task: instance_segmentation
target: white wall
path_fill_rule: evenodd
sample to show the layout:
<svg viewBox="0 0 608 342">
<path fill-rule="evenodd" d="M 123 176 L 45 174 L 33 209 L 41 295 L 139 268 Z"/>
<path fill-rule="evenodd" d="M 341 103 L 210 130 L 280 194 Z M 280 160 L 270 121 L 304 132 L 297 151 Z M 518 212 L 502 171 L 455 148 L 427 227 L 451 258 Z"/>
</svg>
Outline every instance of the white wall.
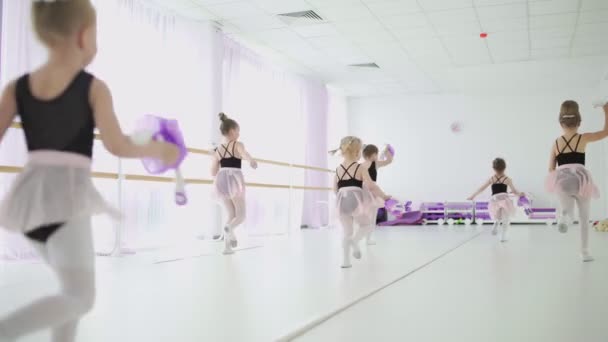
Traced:
<svg viewBox="0 0 608 342">
<path fill-rule="evenodd" d="M 598 89 L 580 89 L 568 91 L 522 95 L 489 96 L 485 95 L 427 95 L 400 97 L 350 98 L 349 103 L 349 133 L 360 136 L 365 142 L 378 144 L 391 143 L 396 147 L 396 159 L 394 164 L 380 173 L 379 183 L 386 191 L 399 198 L 417 201 L 463 200 L 478 188 L 492 174 L 491 163 L 494 158 L 499 156 L 506 159 L 508 166 L 507 172 L 520 190 L 533 193 L 538 205 L 557 206 L 556 201 L 544 191 L 544 182 L 547 172 L 549 151 L 555 139 L 561 134 L 557 119 L 561 102 L 567 99 L 573 99 L 579 102 L 583 116 L 582 131 L 602 129 L 603 125 L 603 112 L 591 108 L 592 99 L 597 96 Z M 587 165 L 593 173 L 601 190 L 607 190 L 605 172 L 607 164 L 603 142 L 588 147 Z M 592 214 L 593 218 L 606 218 L 606 197 L 595 202 Z M 450 124 L 456 121 L 463 122 L 463 131 L 458 134 L 451 133 Z M 491 193 L 487 192 L 479 198 L 488 198 Z"/>
</svg>

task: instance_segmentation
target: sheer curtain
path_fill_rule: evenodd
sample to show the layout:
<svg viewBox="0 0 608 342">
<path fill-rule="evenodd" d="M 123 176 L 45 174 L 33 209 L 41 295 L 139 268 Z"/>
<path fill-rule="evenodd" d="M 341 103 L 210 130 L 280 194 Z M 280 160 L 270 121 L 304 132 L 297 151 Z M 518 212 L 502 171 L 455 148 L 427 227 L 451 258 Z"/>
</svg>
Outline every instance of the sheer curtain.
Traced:
<svg viewBox="0 0 608 342">
<path fill-rule="evenodd" d="M 327 88 L 309 82 L 304 91 L 306 101 L 304 102 L 306 114 L 305 127 L 306 137 L 305 164 L 321 168 L 327 168 L 328 132 L 329 96 Z M 317 227 L 326 226 L 328 222 L 328 210 L 329 192 L 325 190 L 308 190 L 304 192 L 304 198 L 302 214 L 302 225 L 309 227 Z M 330 178 L 327 172 L 311 169 L 305 169 L 304 181 L 306 186 L 317 188 L 325 188 L 330 187 Z"/>
<path fill-rule="evenodd" d="M 145 114 L 152 114 L 178 119 L 189 147 L 209 147 L 209 136 L 214 108 L 213 90 L 216 86 L 210 76 L 217 68 L 214 64 L 213 28 L 207 24 L 191 21 L 145 2 L 136 0 L 97 0 L 96 4 L 99 14 L 99 54 L 90 69 L 108 82 L 114 94 L 115 106 L 124 128 L 129 132 L 138 118 Z M 203 185 L 188 185 L 189 206 L 177 207 L 173 204 L 172 185 L 137 181 L 126 181 L 120 198 L 126 218 L 123 227 L 125 232 L 124 247 L 137 249 L 158 247 L 190 239 L 204 230 L 217 208 L 210 200 L 210 187 Z M 206 156 L 191 154 L 182 168 L 185 178 L 208 178 L 209 160 Z M 146 174 L 138 160 L 122 161 L 123 172 L 130 174 Z"/>
<path fill-rule="evenodd" d="M 261 57 L 226 37 L 209 24 L 191 21 L 142 0 L 93 0 L 98 12 L 98 56 L 89 68 L 97 77 L 107 82 L 112 91 L 118 116 L 124 131 L 129 132 L 138 118 L 145 114 L 155 114 L 178 119 L 190 147 L 205 148 L 219 141 L 217 112 L 223 111 L 237 119 L 242 127 L 242 139 L 253 155 L 259 158 L 283 161 L 289 164 L 309 164 L 326 168 L 327 126 L 331 117 L 332 99 L 325 85 L 270 65 Z M 211 187 L 206 185 L 189 185 L 187 189 L 190 201 L 187 207 L 175 207 L 172 185 L 138 181 L 94 180 L 105 197 L 123 210 L 126 219 L 117 224 L 102 217 L 95 219 L 94 228 L 98 252 L 107 252 L 115 243 L 116 229 L 122 228 L 122 247 L 130 249 L 155 248 L 179 243 L 219 228 L 220 207 L 210 200 Z M 327 191 L 310 192 L 288 188 L 289 184 L 325 187 L 330 185 L 324 173 L 265 163 L 255 172 L 245 166 L 247 181 L 255 183 L 284 184 L 287 188 L 250 187 L 248 191 L 248 219 L 245 225 L 251 235 L 272 235 L 298 232 L 301 224 L 316 225 L 325 224 L 328 211 L 323 204 Z M 2 85 L 42 63 L 46 53 L 32 33 L 29 13 L 31 1 L 2 1 L 2 40 L 0 60 L 0 81 Z M 120 161 L 106 152 L 99 142 L 95 143 L 94 171 L 146 175 L 138 160 Z M 0 165 L 22 166 L 26 161 L 26 150 L 21 130 L 10 129 L 0 148 Z M 32 251 L 20 236 L 9 236 L 0 229 L 0 258 L 20 258 L 34 255 Z M 187 178 L 209 178 L 209 156 L 191 154 L 182 170 Z M 5 191 L 15 175 L 0 174 L 0 192 Z"/>
<path fill-rule="evenodd" d="M 189 146 L 204 147 L 209 145 L 212 117 L 221 99 L 214 98 L 213 73 L 218 73 L 216 53 L 213 36 L 217 34 L 210 25 L 185 19 L 140 0 L 93 0 L 98 13 L 98 56 L 89 68 L 97 77 L 107 82 L 113 93 L 115 108 L 123 129 L 128 133 L 138 118 L 145 114 L 155 114 L 178 119 Z M 202 185 L 188 186 L 190 205 L 179 209 L 173 203 L 172 185 L 133 181 L 124 181 L 120 193 L 116 180 L 94 180 L 105 197 L 123 210 L 126 218 L 121 224 L 125 233 L 122 241 L 125 248 L 157 247 L 192 237 L 202 231 L 208 223 L 206 219 L 217 213 L 217 206 L 210 202 L 209 187 Z M 45 50 L 36 40 L 32 32 L 29 13 L 31 1 L 3 1 L 2 16 L 2 39 L 0 78 L 2 85 L 44 62 Z M 24 165 L 26 154 L 22 132 L 11 129 L 3 141 L 0 151 L 0 165 Z M 8 236 L 0 229 L 0 257 L 11 258 L 30 255 L 31 251 L 19 236 Z M 94 224 L 99 251 L 107 251 L 114 243 L 116 224 L 100 216 Z M 96 140 L 93 170 L 116 173 L 119 168 L 118 160 L 107 153 Z M 186 177 L 202 178 L 208 176 L 209 162 L 206 156 L 192 155 L 182 169 Z M 122 161 L 120 167 L 124 173 L 146 175 L 138 161 Z M 14 176 L 0 173 L 0 181 L 4 191 Z"/>
<path fill-rule="evenodd" d="M 3 88 L 8 82 L 44 61 L 46 55 L 44 49 L 37 43 L 32 31 L 30 21 L 30 1 L 2 1 L 2 17 L 0 59 L 0 84 Z M 26 162 L 26 148 L 22 131 L 9 128 L 0 146 L 0 165 L 21 166 Z M 36 256 L 35 252 L 24 239 L 21 235 L 12 234 L 0 229 L 0 260 L 32 259 Z M 4 196 L 16 175 L 0 173 L 0 195 Z"/>
<path fill-rule="evenodd" d="M 224 38 L 224 72 L 223 97 L 224 111 L 240 122 L 242 139 L 253 155 L 260 158 L 284 161 L 293 164 L 314 164 L 319 167 L 324 167 L 327 163 L 325 157 L 317 158 L 319 152 L 326 149 L 325 131 L 327 126 L 328 95 L 325 85 L 267 64 L 261 57 L 229 38 Z M 319 212 L 317 202 L 327 194 L 314 194 L 303 190 L 252 188 L 248 195 L 248 219 L 246 225 L 251 235 L 282 234 L 298 231 L 303 221 L 303 209 L 306 208 L 304 223 L 308 224 L 313 217 L 321 217 L 321 222 L 326 214 L 322 206 Z M 274 165 L 262 164 L 257 171 L 245 170 L 248 182 L 302 185 L 324 187 L 328 184 L 302 169 Z"/>
<path fill-rule="evenodd" d="M 343 92 L 334 88 L 329 88 L 329 108 L 327 136 L 329 146 L 329 150 L 331 150 L 339 147 L 340 141 L 341 139 L 349 134 L 348 121 L 348 104 L 347 99 Z M 335 197 L 332 191 L 330 195 L 329 206 L 329 224 L 334 227 L 338 224 L 336 215 L 334 215 L 335 209 Z M 330 156 L 327 154 L 329 168 L 334 170 L 340 162 L 340 158 L 337 156 Z M 334 176 L 329 175 L 331 182 L 333 182 Z"/>
</svg>

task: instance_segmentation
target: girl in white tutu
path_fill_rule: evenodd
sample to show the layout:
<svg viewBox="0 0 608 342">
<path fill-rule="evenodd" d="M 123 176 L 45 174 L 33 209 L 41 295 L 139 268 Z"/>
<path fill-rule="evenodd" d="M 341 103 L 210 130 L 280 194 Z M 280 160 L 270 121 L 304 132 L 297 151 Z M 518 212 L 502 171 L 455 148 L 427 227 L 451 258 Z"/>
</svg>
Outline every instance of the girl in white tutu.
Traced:
<svg viewBox="0 0 608 342">
<path fill-rule="evenodd" d="M 586 157 L 585 152 L 587 144 L 604 139 L 608 136 L 608 103 L 603 106 L 605 117 L 604 129 L 599 132 L 578 134 L 578 130 L 582 119 L 578 104 L 574 101 L 565 101 L 561 106 L 559 121 L 564 134 L 555 141 L 551 150 L 549 165 L 549 174 L 546 181 L 546 187 L 548 191 L 556 194 L 560 202 L 560 208 L 558 220 L 559 232 L 566 233 L 572 221 L 574 214 L 574 205 L 577 204 L 579 211 L 579 219 L 581 230 L 581 257 L 584 262 L 589 262 L 594 260 L 590 253 L 588 246 L 588 241 L 590 202 L 592 198 L 599 198 L 599 191 L 592 178 L 590 171 L 586 169 L 585 164 Z"/>
<path fill-rule="evenodd" d="M 29 155 L 24 171 L 18 176 L 0 207 L 0 226 L 15 232 L 23 233 L 58 277 L 60 286 L 59 293 L 36 301 L 0 319 L 0 342 L 12 341 L 41 329 L 52 329 L 52 340 L 56 342 L 71 342 L 75 340 L 78 320 L 92 308 L 95 298 L 94 252 L 91 228 L 91 215 L 99 213 L 118 214 L 103 199 L 94 187 L 91 178 L 91 162 L 95 127 L 99 129 L 104 145 L 115 156 L 132 158 L 147 157 L 161 159 L 170 164 L 177 160 L 179 152 L 176 146 L 157 142 L 137 147 L 122 133 L 113 109 L 110 91 L 105 84 L 84 70 L 96 55 L 96 13 L 89 0 L 67 0 L 62 1 L 35 1 L 32 5 L 32 16 L 36 33 L 49 52 L 47 62 L 38 69 L 8 84 L 0 101 L 0 140 L 14 119 L 19 114 L 25 134 Z"/>
<path fill-rule="evenodd" d="M 236 121 L 227 117 L 224 113 L 220 113 L 219 116 L 221 122 L 220 129 L 225 141 L 216 149 L 212 166 L 212 174 L 215 178 L 214 187 L 215 194 L 225 207 L 228 215 L 228 220 L 224 229 L 224 236 L 225 248 L 223 253 L 227 255 L 234 253 L 233 248 L 236 248 L 238 244 L 236 236 L 234 233 L 235 228 L 244 222 L 246 217 L 245 186 L 245 182 L 241 168 L 243 159 L 249 161 L 250 165 L 253 169 L 257 169 L 257 163 L 246 150 L 244 144 L 238 141 L 240 134 L 240 127 Z"/>
<path fill-rule="evenodd" d="M 363 150 L 363 156 L 365 161 L 362 166 L 363 167 L 368 170 L 371 180 L 377 182 L 378 169 L 388 166 L 393 162 L 393 155 L 389 152 L 388 147 L 382 154 L 383 158 L 379 161 L 379 150 L 377 146 L 372 144 L 364 146 Z M 375 203 L 377 205 L 370 208 L 371 224 L 372 228 L 366 237 L 367 245 L 374 245 L 376 244 L 372 237 L 373 231 L 375 229 L 378 209 L 385 207 L 385 201 L 376 194 L 371 194 L 376 198 Z"/>
<path fill-rule="evenodd" d="M 515 187 L 511 178 L 505 175 L 506 163 L 504 159 L 500 158 L 496 158 L 493 162 L 493 169 L 496 173 L 474 193 L 468 200 L 473 200 L 490 186 L 492 190 L 492 196 L 489 202 L 489 210 L 491 218 L 495 221 L 492 231 L 492 235 L 498 235 L 498 226 L 502 227 L 500 242 L 507 242 L 507 232 L 510 226 L 510 222 L 515 213 L 515 206 L 512 199 L 509 196 L 508 189 L 510 188 L 512 192 L 519 196 L 524 196 Z"/>
<path fill-rule="evenodd" d="M 340 151 L 344 159 L 336 171 L 334 186 L 336 197 L 336 207 L 343 229 L 343 259 L 342 268 L 348 268 L 352 267 L 350 258 L 351 252 L 356 259 L 361 259 L 361 251 L 359 245 L 360 240 L 364 238 L 372 228 L 371 223 L 372 208 L 377 206 L 377 202 L 372 193 L 377 194 L 383 202 L 391 197 L 385 195 L 382 191 L 370 177 L 368 169 L 364 168 L 359 162 L 362 150 L 362 143 L 360 139 L 351 135 L 342 139 L 340 148 L 329 152 L 333 154 Z M 354 223 L 358 223 L 359 229 L 355 232 Z"/>
</svg>

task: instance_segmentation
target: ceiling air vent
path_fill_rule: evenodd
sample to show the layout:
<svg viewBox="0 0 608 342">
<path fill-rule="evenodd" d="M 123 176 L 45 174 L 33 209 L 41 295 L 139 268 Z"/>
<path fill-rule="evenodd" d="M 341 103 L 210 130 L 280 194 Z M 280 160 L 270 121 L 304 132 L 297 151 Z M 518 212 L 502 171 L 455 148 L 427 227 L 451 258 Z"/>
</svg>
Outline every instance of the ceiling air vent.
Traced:
<svg viewBox="0 0 608 342">
<path fill-rule="evenodd" d="M 288 13 L 278 14 L 278 17 L 283 21 L 289 25 L 308 24 L 317 24 L 325 20 L 318 14 L 311 10 L 307 11 L 294 12 Z"/>
<path fill-rule="evenodd" d="M 368 68 L 381 68 L 375 63 L 363 63 L 361 64 L 354 64 L 348 65 L 351 67 Z"/>
</svg>

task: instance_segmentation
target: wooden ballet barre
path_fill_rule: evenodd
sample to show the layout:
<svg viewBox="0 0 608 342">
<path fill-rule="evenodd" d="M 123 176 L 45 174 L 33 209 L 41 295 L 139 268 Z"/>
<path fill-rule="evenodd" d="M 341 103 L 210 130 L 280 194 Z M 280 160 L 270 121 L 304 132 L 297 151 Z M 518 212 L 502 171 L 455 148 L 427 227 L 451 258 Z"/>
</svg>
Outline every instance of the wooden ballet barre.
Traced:
<svg viewBox="0 0 608 342">
<path fill-rule="evenodd" d="M 260 163 L 280 166 L 297 168 L 323 172 L 333 173 L 333 170 L 323 168 L 304 165 L 297 164 L 293 164 L 277 161 L 262 159 L 256 159 L 255 160 Z M 192 148 L 186 148 L 189 153 L 204 155 L 212 155 L 212 151 L 204 149 Z M 22 129 L 21 123 L 17 122 L 13 122 L 10 127 L 17 129 Z M 95 133 L 95 137 L 98 141 L 100 139 L 100 135 L 97 133 Z"/>
<path fill-rule="evenodd" d="M 19 167 L 5 166 L 0 166 L 0 173 L 8 173 L 10 174 L 19 173 L 21 172 L 23 168 Z"/>
<path fill-rule="evenodd" d="M 292 186 L 293 189 L 300 190 L 320 191 L 333 191 L 333 188 L 325 187 L 315 187 L 297 186 Z"/>
<path fill-rule="evenodd" d="M 257 188 L 278 189 L 316 190 L 331 191 L 332 188 L 300 186 L 293 186 L 282 184 L 254 183 L 244 183 L 249 187 Z M 142 181 L 146 182 L 169 183 L 175 182 L 174 178 L 169 177 L 153 176 L 146 175 L 124 174 L 124 179 L 128 181 Z M 116 173 L 98 172 L 92 172 L 92 177 L 98 179 L 104 179 L 119 180 L 120 175 Z M 213 184 L 213 180 L 209 179 L 199 179 L 191 178 L 189 179 L 185 179 L 185 184 L 198 185 L 209 185 Z M 22 172 L 24 168 L 22 167 L 6 166 L 0 166 L 0 173 L 16 174 Z"/>
</svg>

